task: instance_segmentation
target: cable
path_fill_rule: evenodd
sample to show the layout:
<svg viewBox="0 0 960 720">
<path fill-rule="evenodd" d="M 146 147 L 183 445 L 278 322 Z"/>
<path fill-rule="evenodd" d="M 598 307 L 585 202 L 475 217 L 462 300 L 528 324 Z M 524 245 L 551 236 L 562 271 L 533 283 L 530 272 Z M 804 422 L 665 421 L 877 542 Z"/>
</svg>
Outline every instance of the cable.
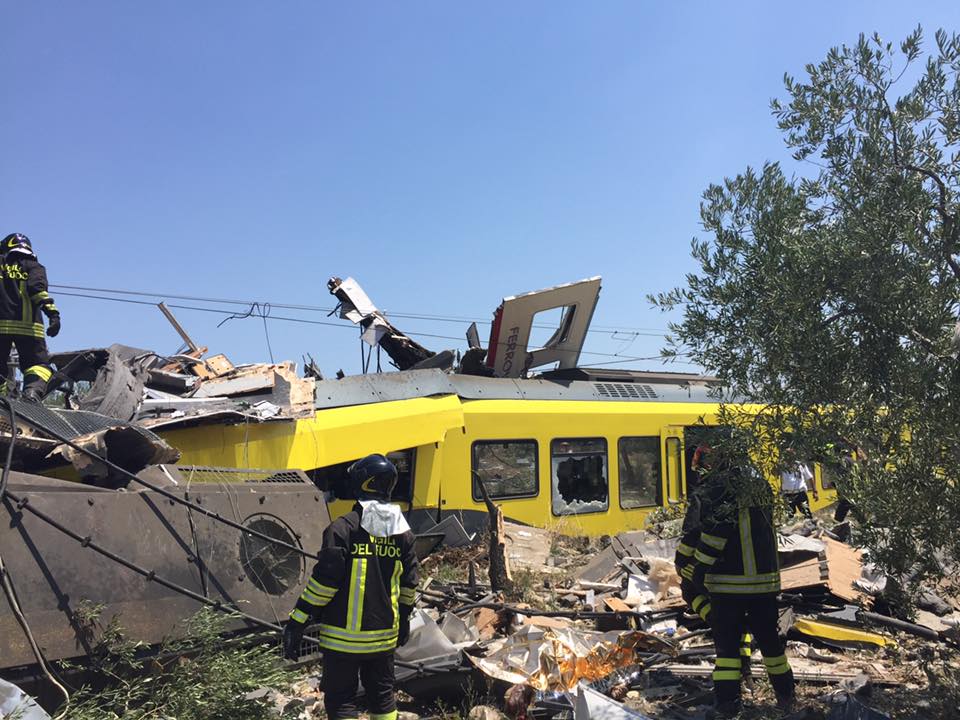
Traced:
<svg viewBox="0 0 960 720">
<path fill-rule="evenodd" d="M 243 305 L 264 304 L 278 308 L 330 314 L 337 309 L 308 305 L 248 300 L 227 299 L 118 289 L 96 288 L 63 284 L 51 284 L 49 288 L 57 288 L 143 297 L 168 298 L 208 303 Z M 449 316 L 415 313 L 406 313 L 384 309 L 382 312 L 396 318 L 418 319 L 457 323 L 468 322 L 490 325 L 493 321 L 463 316 Z M 615 332 L 620 331 L 643 335 L 659 336 L 667 331 L 663 328 L 637 328 L 618 326 L 598 326 L 587 331 L 590 332 Z M 557 329 L 550 325 L 534 325 L 534 327 L 545 329 Z"/>
<path fill-rule="evenodd" d="M 166 498 L 249 535 L 253 535 L 276 545 L 287 549 L 309 558 L 314 558 L 315 554 L 306 551 L 299 547 L 277 539 L 259 531 L 243 526 L 199 505 L 183 499 L 162 487 L 149 482 L 110 461 L 87 448 L 81 446 L 57 432 L 50 429 L 35 419 L 26 418 L 28 423 L 57 440 L 116 471 L 133 481 L 150 489 Z M 3 402 L 10 402 L 3 398 Z"/>
<path fill-rule="evenodd" d="M 0 553 L 0 579 L 9 605 L 22 629 L 41 668 L 46 676 L 54 686 L 58 688 L 64 697 L 64 710 L 57 716 L 56 720 L 60 720 L 66 716 L 70 701 L 70 695 L 66 688 L 56 679 L 48 666 L 19 603 L 12 579 Z M 10 441 L 0 479 L 0 502 L 4 501 L 6 495 L 9 476 L 12 464 L 17 429 L 16 414 L 12 404 L 6 397 L 0 398 L 6 406 L 11 430 Z"/>
<path fill-rule="evenodd" d="M 255 313 L 239 314 L 229 310 L 168 303 L 167 307 L 177 309 L 210 313 L 228 316 L 230 318 L 240 318 L 251 317 Z M 279 316 L 270 314 L 267 319 L 347 329 L 353 329 L 354 326 L 343 323 L 330 322 L 285 316 Z M 69 292 L 61 292 L 60 295 L 154 307 L 155 303 L 145 301 Z M 652 358 L 638 357 L 625 357 L 621 354 L 572 349 L 556 348 L 554 351 L 578 353 L 582 355 L 587 355 L 617 358 L 623 358 L 623 362 L 646 360 Z M 405 333 L 412 336 L 459 341 L 464 341 L 461 337 L 406 330 Z"/>
</svg>

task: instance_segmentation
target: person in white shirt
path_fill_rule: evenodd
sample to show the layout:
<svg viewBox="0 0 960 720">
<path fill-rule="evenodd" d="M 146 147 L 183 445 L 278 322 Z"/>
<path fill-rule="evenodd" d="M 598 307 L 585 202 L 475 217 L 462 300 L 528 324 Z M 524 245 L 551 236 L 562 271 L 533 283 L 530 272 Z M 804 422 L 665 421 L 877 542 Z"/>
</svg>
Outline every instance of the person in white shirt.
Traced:
<svg viewBox="0 0 960 720">
<path fill-rule="evenodd" d="M 809 503 L 807 492 L 811 490 L 815 500 L 819 498 L 814 482 L 814 476 L 807 464 L 795 460 L 787 469 L 781 472 L 781 490 L 787 509 L 789 519 L 794 518 L 798 509 L 808 520 L 813 518 Z"/>
</svg>

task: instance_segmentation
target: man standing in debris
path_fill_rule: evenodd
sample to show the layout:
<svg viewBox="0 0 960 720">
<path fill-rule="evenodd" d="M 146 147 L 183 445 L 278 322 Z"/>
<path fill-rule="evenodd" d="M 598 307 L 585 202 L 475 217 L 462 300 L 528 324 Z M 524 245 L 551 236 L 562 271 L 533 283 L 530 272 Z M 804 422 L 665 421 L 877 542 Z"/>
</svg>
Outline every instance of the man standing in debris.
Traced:
<svg viewBox="0 0 960 720">
<path fill-rule="evenodd" d="M 10 380 L 7 376 L 7 362 L 12 346 L 16 346 L 21 371 L 24 377 L 23 398 L 37 402 L 42 398 L 48 382 L 52 376 L 41 313 L 48 318 L 47 335 L 54 338 L 60 331 L 60 314 L 48 292 L 46 271 L 33 252 L 30 241 L 25 235 L 14 233 L 3 238 L 2 249 L 4 258 L 0 288 L 0 394 L 8 394 Z"/>
<path fill-rule="evenodd" d="M 393 720 L 397 717 L 394 683 L 394 650 L 407 641 L 417 582 L 418 562 L 414 550 L 414 536 L 398 507 L 388 502 L 397 481 L 397 469 L 384 455 L 371 455 L 351 465 L 348 471 L 358 499 L 351 512 L 334 521 L 324 532 L 322 548 L 310 579 L 291 614 L 283 636 L 284 655 L 291 660 L 298 657 L 304 629 L 311 617 L 318 616 L 319 646 L 323 649 L 324 661 L 322 686 L 327 716 L 333 720 L 352 720 L 359 717 L 356 702 L 358 675 L 362 682 L 368 699 L 371 720 Z"/>
<path fill-rule="evenodd" d="M 741 710 L 741 638 L 744 632 L 751 633 L 763 655 L 763 661 L 780 706 L 785 709 L 792 705 L 794 694 L 793 674 L 785 654 L 785 646 L 779 634 L 777 596 L 781 588 L 776 537 L 772 520 L 774 495 L 765 479 L 748 469 L 742 470 L 730 461 L 729 450 L 716 446 L 710 453 L 711 471 L 705 475 L 701 512 L 701 531 L 686 575 L 697 593 L 709 597 L 709 613 L 716 649 L 716 659 L 713 677 L 717 712 L 722 717 L 732 717 Z"/>
<path fill-rule="evenodd" d="M 781 483 L 781 493 L 784 499 L 789 519 L 793 518 L 798 510 L 808 519 L 813 519 L 807 495 L 807 491 L 812 491 L 815 500 L 819 499 L 814 480 L 814 476 L 808 465 L 796 459 L 795 451 L 790 447 L 786 452 L 789 465 L 780 475 Z"/>
</svg>

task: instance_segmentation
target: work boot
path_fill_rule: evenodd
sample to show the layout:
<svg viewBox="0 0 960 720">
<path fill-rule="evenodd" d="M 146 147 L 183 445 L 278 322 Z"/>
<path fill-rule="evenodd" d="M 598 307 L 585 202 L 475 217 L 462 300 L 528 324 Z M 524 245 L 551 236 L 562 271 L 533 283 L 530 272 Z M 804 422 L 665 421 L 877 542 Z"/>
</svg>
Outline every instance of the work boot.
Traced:
<svg viewBox="0 0 960 720">
<path fill-rule="evenodd" d="M 787 715 L 791 713 L 795 710 L 795 695 L 792 694 L 788 696 L 777 696 L 777 707 L 782 715 Z"/>
<path fill-rule="evenodd" d="M 717 702 L 714 707 L 707 711 L 706 716 L 706 720 L 728 720 L 732 718 L 736 718 L 742 710 L 742 706 L 740 701 Z"/>
<path fill-rule="evenodd" d="M 27 402 L 35 403 L 39 404 L 42 400 L 42 393 L 38 388 L 32 387 L 28 387 L 23 392 L 22 399 Z"/>
</svg>

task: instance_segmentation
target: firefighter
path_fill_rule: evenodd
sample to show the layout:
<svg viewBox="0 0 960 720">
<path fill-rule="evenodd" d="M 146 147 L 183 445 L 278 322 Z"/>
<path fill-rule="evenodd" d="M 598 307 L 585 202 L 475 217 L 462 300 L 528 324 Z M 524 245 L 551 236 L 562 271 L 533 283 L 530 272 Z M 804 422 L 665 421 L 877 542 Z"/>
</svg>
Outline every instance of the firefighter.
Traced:
<svg viewBox="0 0 960 720">
<path fill-rule="evenodd" d="M 2 244 L 3 259 L 2 276 L 0 283 L 0 381 L 0 394 L 7 395 L 10 389 L 7 373 L 7 362 L 12 346 L 16 346 L 21 371 L 24 377 L 23 398 L 33 401 L 40 400 L 53 373 L 45 340 L 41 312 L 48 318 L 47 336 L 55 337 L 60 331 L 60 314 L 48 292 L 46 271 L 33 252 L 30 241 L 25 235 L 14 233 L 5 237 Z"/>
<path fill-rule="evenodd" d="M 716 650 L 713 678 L 717 714 L 722 717 L 733 717 L 741 710 L 742 635 L 749 631 L 759 648 L 779 706 L 786 710 L 792 706 L 794 695 L 793 673 L 785 655 L 785 646 L 780 636 L 777 596 L 781 588 L 776 538 L 772 518 L 774 493 L 763 478 L 733 466 L 721 451 L 711 453 L 713 467 L 706 476 L 701 501 L 701 526 L 691 562 L 682 570 L 695 595 L 703 595 L 707 604 Z"/>
<path fill-rule="evenodd" d="M 675 568 L 681 579 L 681 594 L 687 604 L 705 623 L 710 624 L 712 605 L 706 591 L 698 591 L 693 584 L 694 557 L 701 533 L 701 514 L 702 510 L 700 484 L 690 495 L 682 527 L 682 533 L 675 556 Z M 695 450 L 691 463 L 691 468 L 701 479 L 705 479 L 712 469 L 711 459 L 712 449 L 710 445 L 702 442 Z M 752 655 L 752 635 L 746 631 L 740 638 L 741 673 L 744 683 L 752 687 L 750 662 Z"/>
<path fill-rule="evenodd" d="M 324 655 L 322 687 L 327 715 L 333 720 L 355 719 L 359 717 L 356 702 L 358 674 L 368 699 L 371 720 L 394 720 L 397 716 L 394 683 L 394 649 L 407 641 L 417 582 L 418 562 L 414 550 L 414 536 L 398 506 L 388 503 L 398 478 L 395 466 L 384 455 L 374 454 L 354 463 L 348 470 L 358 501 L 350 512 L 334 521 L 324 532 L 322 546 L 312 576 L 292 612 L 283 634 L 284 655 L 290 659 L 297 659 L 305 626 L 313 618 L 318 620 L 319 643 Z"/>
</svg>

